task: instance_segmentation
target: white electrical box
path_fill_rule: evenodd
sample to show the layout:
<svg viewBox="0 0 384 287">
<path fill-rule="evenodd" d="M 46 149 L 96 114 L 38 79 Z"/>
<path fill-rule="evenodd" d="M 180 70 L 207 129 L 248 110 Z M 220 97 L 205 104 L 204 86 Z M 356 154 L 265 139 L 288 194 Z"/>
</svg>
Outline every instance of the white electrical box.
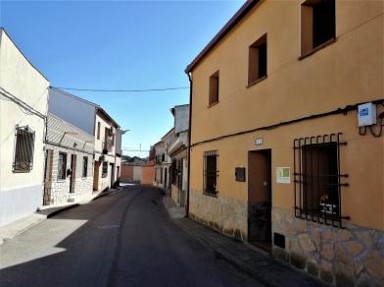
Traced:
<svg viewBox="0 0 384 287">
<path fill-rule="evenodd" d="M 372 103 L 366 103 L 358 106 L 358 126 L 361 127 L 368 126 L 376 124 L 376 106 Z"/>
</svg>

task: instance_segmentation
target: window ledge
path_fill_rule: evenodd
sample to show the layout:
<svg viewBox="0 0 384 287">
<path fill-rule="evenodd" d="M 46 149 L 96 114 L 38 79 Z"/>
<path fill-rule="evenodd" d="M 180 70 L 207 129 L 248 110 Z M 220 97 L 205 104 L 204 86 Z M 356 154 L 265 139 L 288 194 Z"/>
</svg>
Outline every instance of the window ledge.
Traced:
<svg viewBox="0 0 384 287">
<path fill-rule="evenodd" d="M 268 75 L 264 76 L 260 78 L 259 78 L 256 80 L 248 84 L 247 88 L 249 88 L 259 83 L 260 82 L 265 81 L 263 80 L 267 79 L 268 76 L 266 76 Z"/>
<path fill-rule="evenodd" d="M 217 198 L 218 197 L 217 194 L 218 192 L 217 191 L 214 193 L 209 193 L 204 191 L 203 194 L 207 196 Z"/>
<path fill-rule="evenodd" d="M 300 61 L 314 54 L 318 51 L 321 50 L 326 47 L 332 44 L 338 40 L 335 38 L 333 38 L 316 47 L 311 49 L 312 50 L 307 51 L 301 55 L 298 59 Z"/>
<path fill-rule="evenodd" d="M 19 173 L 24 174 L 25 173 L 29 173 L 33 170 L 14 170 L 11 172 L 15 173 Z"/>
<path fill-rule="evenodd" d="M 219 102 L 220 101 L 216 101 L 214 102 L 209 104 L 207 108 L 210 108 L 218 104 Z"/>
</svg>

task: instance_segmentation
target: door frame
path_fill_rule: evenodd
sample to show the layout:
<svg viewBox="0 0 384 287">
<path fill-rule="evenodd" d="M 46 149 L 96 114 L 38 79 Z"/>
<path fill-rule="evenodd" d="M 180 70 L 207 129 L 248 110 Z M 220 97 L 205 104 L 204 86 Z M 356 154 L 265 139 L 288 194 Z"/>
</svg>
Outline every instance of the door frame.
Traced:
<svg viewBox="0 0 384 287">
<path fill-rule="evenodd" d="M 272 242 L 272 149 L 262 149 L 258 150 L 252 150 L 248 151 L 248 242 L 268 252 L 271 252 Z"/>
</svg>

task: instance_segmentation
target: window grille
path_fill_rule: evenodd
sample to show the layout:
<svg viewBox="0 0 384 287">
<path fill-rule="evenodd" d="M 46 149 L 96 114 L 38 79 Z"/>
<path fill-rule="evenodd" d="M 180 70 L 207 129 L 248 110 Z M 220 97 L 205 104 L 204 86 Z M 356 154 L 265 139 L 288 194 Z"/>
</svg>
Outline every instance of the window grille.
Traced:
<svg viewBox="0 0 384 287">
<path fill-rule="evenodd" d="M 86 157 L 83 157 L 83 164 L 82 177 L 87 177 L 88 163 L 88 157 L 84 156 Z"/>
<path fill-rule="evenodd" d="M 324 135 L 294 139 L 294 175 L 295 197 L 295 216 L 299 218 L 305 219 L 337 227 L 342 227 L 342 218 L 348 218 L 342 216 L 341 205 L 341 188 L 349 185 L 341 181 L 349 176 L 340 172 L 340 146 L 348 144 L 340 140 L 341 133 L 336 134 Z"/>
<path fill-rule="evenodd" d="M 108 176 L 108 162 L 104 161 L 103 163 L 102 170 L 102 177 L 104 178 Z"/>
<path fill-rule="evenodd" d="M 183 160 L 181 159 L 177 161 L 178 168 L 177 169 L 177 185 L 179 190 L 182 190 L 182 186 L 183 172 Z"/>
<path fill-rule="evenodd" d="M 58 169 L 58 179 L 61 180 L 65 180 L 66 178 L 67 154 L 62 152 L 59 152 Z"/>
<path fill-rule="evenodd" d="M 204 193 L 210 195 L 215 195 L 218 193 L 217 188 L 217 179 L 219 171 L 217 169 L 217 151 L 208 151 L 204 153 Z"/>
<path fill-rule="evenodd" d="M 15 155 L 13 165 L 13 172 L 28 172 L 32 170 L 33 165 L 34 143 L 35 133 L 27 126 L 25 127 L 16 127 L 16 140 Z"/>
</svg>

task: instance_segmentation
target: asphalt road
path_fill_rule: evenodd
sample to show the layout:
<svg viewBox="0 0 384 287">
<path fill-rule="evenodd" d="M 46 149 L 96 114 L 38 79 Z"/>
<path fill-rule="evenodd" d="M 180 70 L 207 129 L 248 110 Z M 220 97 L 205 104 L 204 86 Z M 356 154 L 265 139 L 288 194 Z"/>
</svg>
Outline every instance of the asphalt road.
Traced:
<svg viewBox="0 0 384 287">
<path fill-rule="evenodd" d="M 161 201 L 163 195 L 160 190 L 147 187 L 131 186 L 124 187 L 123 191 L 103 197 L 88 204 L 68 210 L 42 222 L 24 233 L 0 246 L 0 287 L 16 286 L 20 287 L 24 286 L 41 287 L 47 286 L 58 287 L 63 286 L 68 287 L 95 286 L 99 287 L 132 286 L 144 287 L 148 286 L 183 286 L 210 286 L 214 287 L 225 286 L 264 286 L 237 269 L 232 265 L 219 257 L 177 226 L 169 216 Z"/>
</svg>

